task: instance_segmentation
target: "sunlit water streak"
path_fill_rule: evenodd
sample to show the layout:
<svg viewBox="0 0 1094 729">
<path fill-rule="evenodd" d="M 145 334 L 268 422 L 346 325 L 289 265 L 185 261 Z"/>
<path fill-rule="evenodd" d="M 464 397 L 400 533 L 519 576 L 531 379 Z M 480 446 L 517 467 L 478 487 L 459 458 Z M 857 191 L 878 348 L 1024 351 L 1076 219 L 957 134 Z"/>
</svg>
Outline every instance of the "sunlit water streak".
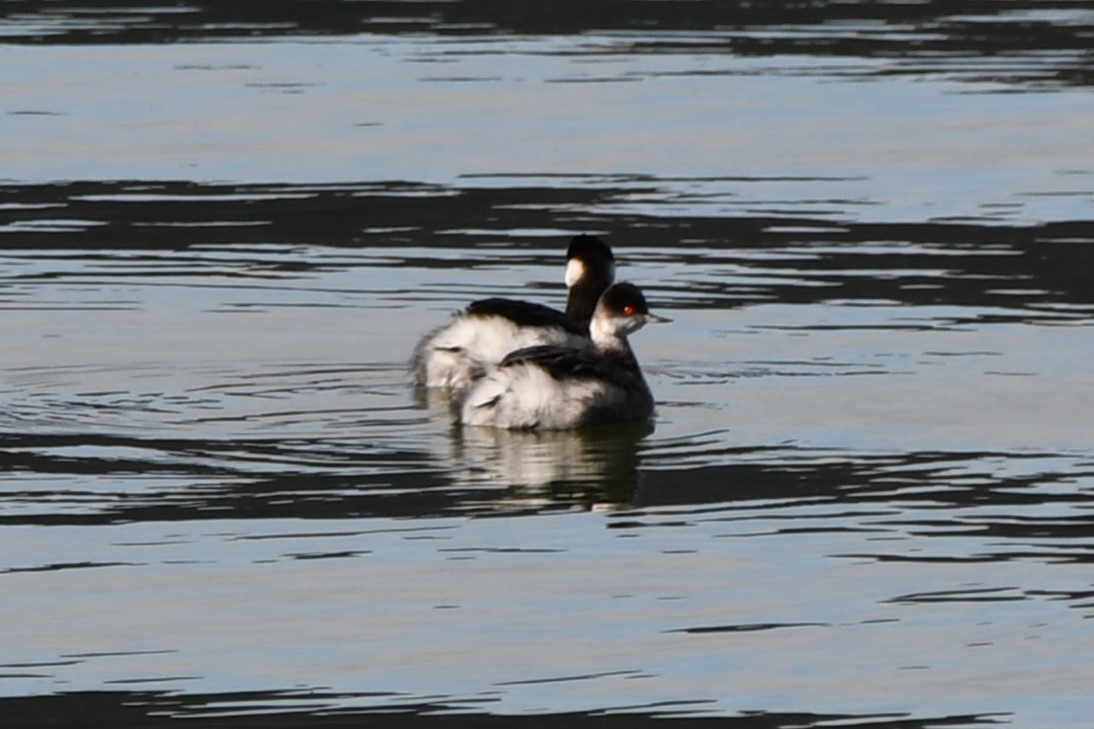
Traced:
<svg viewBox="0 0 1094 729">
<path fill-rule="evenodd" d="M 442 39 L 378 35 L 302 38 L 273 43 L 190 43 L 157 47 L 157 63 L 133 66 L 142 51 L 132 46 L 8 46 L 3 83 L 20 106 L 0 118 L 6 177 L 24 180 L 85 179 L 274 181 L 421 180 L 451 184 L 467 175 L 637 175 L 627 196 L 614 200 L 604 212 L 666 215 L 701 204 L 711 215 L 788 215 L 886 221 L 994 218 L 1030 222 L 1058 219 L 1062 195 L 1088 191 L 1094 148 L 1084 122 L 1094 114 L 1090 95 L 1072 90 L 1012 95 L 992 80 L 953 80 L 922 71 L 887 76 L 888 59 L 844 58 L 821 74 L 810 55 L 789 63 L 784 57 L 739 56 L 722 49 L 715 55 L 725 67 L 711 74 L 709 47 L 636 48 L 632 38 L 613 36 L 482 37 Z M 775 193 L 754 197 L 718 179 L 769 180 Z M 840 83 L 841 66 L 885 81 Z M 130 79 L 124 90 L 108 82 L 121 74 Z M 129 96 L 137 90 L 145 103 L 135 107 Z M 1036 140 L 1025 139 L 1029 128 L 1040 129 Z M 51 225 L 79 225 L 79 217 Z M 111 124 L 94 123 L 108 112 Z"/>
</svg>

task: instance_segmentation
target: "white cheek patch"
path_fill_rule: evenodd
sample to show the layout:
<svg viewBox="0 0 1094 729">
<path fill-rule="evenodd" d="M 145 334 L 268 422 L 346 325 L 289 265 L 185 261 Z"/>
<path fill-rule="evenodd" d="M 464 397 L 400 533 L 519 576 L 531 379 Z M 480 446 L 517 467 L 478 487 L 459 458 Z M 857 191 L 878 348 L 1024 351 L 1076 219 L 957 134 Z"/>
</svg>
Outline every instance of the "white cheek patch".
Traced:
<svg viewBox="0 0 1094 729">
<path fill-rule="evenodd" d="M 587 269 L 584 262 L 576 258 L 571 258 L 567 264 L 565 274 L 565 283 L 568 288 L 572 288 L 575 284 L 586 276 Z"/>
</svg>

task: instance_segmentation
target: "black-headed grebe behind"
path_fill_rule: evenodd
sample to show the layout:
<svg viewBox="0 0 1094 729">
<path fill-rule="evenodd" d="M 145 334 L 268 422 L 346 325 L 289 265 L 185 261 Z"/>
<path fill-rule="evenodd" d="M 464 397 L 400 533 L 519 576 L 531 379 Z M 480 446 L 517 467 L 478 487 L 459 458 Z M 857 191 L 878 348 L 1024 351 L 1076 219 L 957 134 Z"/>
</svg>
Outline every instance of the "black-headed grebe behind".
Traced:
<svg viewBox="0 0 1094 729">
<path fill-rule="evenodd" d="M 589 347 L 589 323 L 600 296 L 614 279 L 615 265 L 611 248 L 597 236 L 579 235 L 572 239 L 568 249 L 565 279 L 569 292 L 565 312 L 530 302 L 500 298 L 490 298 L 474 302 L 453 316 L 452 321 L 425 336 L 415 348 L 411 362 L 415 385 L 455 392 L 463 390 L 512 351 L 528 347 L 546 345 L 580 347 Z"/>
<path fill-rule="evenodd" d="M 464 424 L 513 429 L 568 429 L 586 426 L 648 419 L 654 412 L 653 398 L 626 336 L 650 322 L 667 320 L 650 313 L 642 292 L 634 284 L 621 283 L 611 286 L 601 297 L 590 324 L 593 349 L 558 346 L 537 346 L 510 352 L 495 369 L 472 386 L 460 406 L 460 419 Z"/>
</svg>

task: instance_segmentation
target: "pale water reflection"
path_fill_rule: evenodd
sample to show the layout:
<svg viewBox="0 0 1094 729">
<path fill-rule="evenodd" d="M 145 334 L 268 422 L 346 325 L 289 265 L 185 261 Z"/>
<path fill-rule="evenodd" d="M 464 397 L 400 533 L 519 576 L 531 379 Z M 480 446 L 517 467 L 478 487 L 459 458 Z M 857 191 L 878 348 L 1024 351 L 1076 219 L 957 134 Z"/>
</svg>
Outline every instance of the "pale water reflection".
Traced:
<svg viewBox="0 0 1094 729">
<path fill-rule="evenodd" d="M 995 83 L 934 78 L 934 74 L 844 80 L 839 66 L 816 69 L 812 58 L 718 56 L 723 67 L 711 74 L 703 53 L 636 51 L 628 38 L 582 36 L 437 40 L 400 36 L 157 46 L 153 63 L 143 62 L 141 46 L 7 46 L 0 83 L 14 103 L 0 122 L 5 177 L 17 180 L 100 179 L 340 182 L 355 180 L 415 180 L 449 184 L 472 175 L 479 185 L 513 185 L 508 175 L 566 176 L 565 185 L 598 187 L 601 179 L 639 172 L 630 194 L 609 211 L 635 214 L 798 215 L 857 220 L 998 219 L 1028 222 L 1054 219 L 1090 187 L 1094 142 L 1086 131 L 1094 110 L 1092 95 L 1078 89 L 1013 95 Z M 855 59 L 854 70 L 866 63 L 879 74 L 887 61 Z"/>
<path fill-rule="evenodd" d="M 1092 216 L 1094 169 L 1087 8 L 1075 3 L 816 3 L 781 7 L 641 2 L 619 19 L 596 3 L 562 3 L 550 18 L 488 3 L 284 3 L 261 13 L 245 2 L 95 9 L 35 1 L 0 10 L 0 158 L 0 466 L 1 710 L 6 726 L 160 726 L 185 718 L 204 727 L 494 724 L 689 727 L 710 721 L 744 727 L 1087 727 L 1091 713 L 1094 526 Z M 564 244 L 579 231 L 601 234 L 614 246 L 622 279 L 635 281 L 674 323 L 639 333 L 633 342 L 659 404 L 655 424 L 582 433 L 512 433 L 467 429 L 411 388 L 405 362 L 419 336 L 472 298 L 500 294 L 560 305 Z"/>
</svg>

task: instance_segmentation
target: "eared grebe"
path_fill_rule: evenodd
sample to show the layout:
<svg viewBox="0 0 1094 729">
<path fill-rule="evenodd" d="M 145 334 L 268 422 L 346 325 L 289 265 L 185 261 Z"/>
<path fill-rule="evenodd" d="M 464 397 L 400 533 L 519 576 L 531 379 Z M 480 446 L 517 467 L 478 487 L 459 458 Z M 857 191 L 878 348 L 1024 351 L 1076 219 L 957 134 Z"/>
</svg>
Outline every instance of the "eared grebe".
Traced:
<svg viewBox="0 0 1094 729">
<path fill-rule="evenodd" d="M 634 284 L 621 283 L 611 286 L 601 297 L 590 324 L 593 349 L 552 346 L 537 346 L 510 352 L 495 369 L 472 386 L 460 406 L 460 418 L 464 424 L 514 429 L 567 429 L 585 426 L 648 419 L 653 413 L 653 398 L 626 336 L 650 322 L 667 320 L 650 313 L 643 294 Z"/>
<path fill-rule="evenodd" d="M 596 236 L 578 235 L 572 239 L 568 249 L 565 279 L 569 292 L 565 312 L 530 302 L 499 298 L 491 298 L 473 302 L 464 311 L 454 314 L 452 321 L 428 334 L 417 344 L 411 359 L 415 384 L 429 388 L 442 388 L 448 391 L 461 391 L 514 350 L 543 345 L 589 347 L 589 323 L 600 296 L 614 279 L 615 269 L 614 258 L 609 246 Z"/>
</svg>

